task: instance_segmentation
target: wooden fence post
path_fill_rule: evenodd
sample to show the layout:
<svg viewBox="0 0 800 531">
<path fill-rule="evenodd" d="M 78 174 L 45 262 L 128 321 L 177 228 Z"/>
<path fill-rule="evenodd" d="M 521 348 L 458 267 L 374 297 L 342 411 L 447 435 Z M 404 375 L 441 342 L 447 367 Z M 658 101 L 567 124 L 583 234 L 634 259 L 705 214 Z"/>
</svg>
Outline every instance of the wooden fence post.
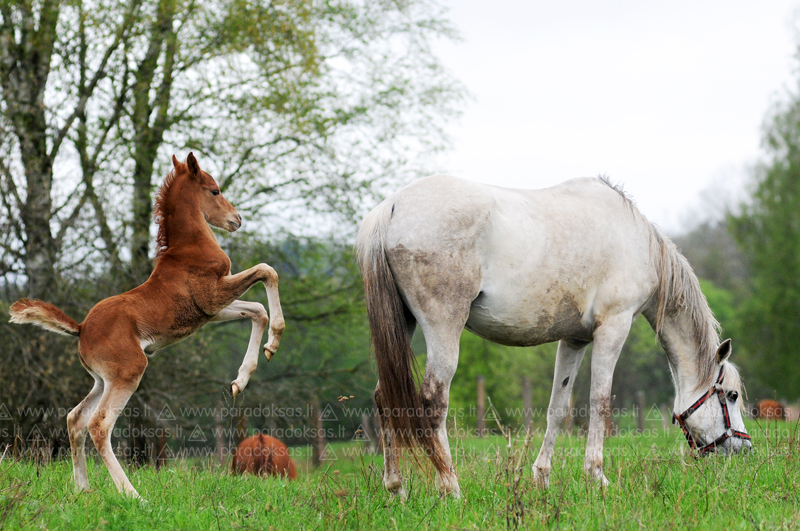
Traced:
<svg viewBox="0 0 800 531">
<path fill-rule="evenodd" d="M 533 416 L 532 407 L 532 392 L 531 381 L 528 376 L 522 376 L 522 387 L 523 409 L 524 427 L 525 425 L 526 430 L 530 431 L 532 427 Z"/>
<path fill-rule="evenodd" d="M 645 426 L 645 394 L 643 390 L 636 391 L 637 409 L 637 426 L 639 433 L 644 432 Z"/>
<path fill-rule="evenodd" d="M 477 414 L 476 423 L 477 433 L 479 437 L 483 437 L 486 432 L 486 422 L 485 424 L 486 408 L 485 379 L 483 375 L 477 375 Z"/>
</svg>

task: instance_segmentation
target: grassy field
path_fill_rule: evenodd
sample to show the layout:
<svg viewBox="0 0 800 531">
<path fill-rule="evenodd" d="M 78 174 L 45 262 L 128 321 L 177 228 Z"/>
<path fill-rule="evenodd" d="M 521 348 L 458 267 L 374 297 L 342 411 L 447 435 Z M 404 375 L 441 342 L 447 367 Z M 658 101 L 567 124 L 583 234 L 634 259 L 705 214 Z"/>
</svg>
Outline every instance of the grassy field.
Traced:
<svg viewBox="0 0 800 531">
<path fill-rule="evenodd" d="M 295 453 L 301 478 L 293 482 L 253 477 L 236 477 L 211 462 L 180 460 L 157 472 L 148 467 L 129 471 L 129 478 L 148 502 L 144 504 L 118 495 L 101 461 L 90 462 L 89 475 L 94 490 L 78 495 L 73 492 L 70 461 L 60 461 L 44 465 L 6 459 L 0 462 L 0 529 L 38 528 L 55 529 L 379 529 L 383 530 L 540 528 L 567 529 L 790 529 L 800 527 L 800 467 L 797 426 L 780 423 L 760 427 L 748 421 L 755 448 L 751 455 L 729 458 L 714 456 L 697 461 L 686 454 L 686 443 L 678 429 L 655 429 L 639 435 L 622 435 L 608 438 L 605 450 L 606 474 L 613 484 L 605 490 L 586 481 L 581 473 L 585 438 L 560 436 L 549 490 L 542 490 L 533 485 L 530 469 L 542 438 L 534 436 L 526 453 L 521 438 L 512 441 L 511 451 L 502 437 L 461 440 L 453 442 L 464 499 L 439 498 L 430 475 L 404 461 L 409 499 L 404 503 L 387 495 L 381 484 L 381 458 L 364 453 L 358 443 L 333 445 L 334 459 L 318 469 L 309 469 L 304 448 Z M 522 468 L 518 485 L 513 482 L 516 463 Z"/>
</svg>

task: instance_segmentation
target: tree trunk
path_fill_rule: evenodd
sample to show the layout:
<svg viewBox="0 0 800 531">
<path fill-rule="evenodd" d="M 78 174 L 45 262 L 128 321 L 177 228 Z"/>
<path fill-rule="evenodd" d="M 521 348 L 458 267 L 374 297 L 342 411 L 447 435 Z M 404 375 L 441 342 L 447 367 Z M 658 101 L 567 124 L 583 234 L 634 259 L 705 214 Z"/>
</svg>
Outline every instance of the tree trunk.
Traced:
<svg viewBox="0 0 800 531">
<path fill-rule="evenodd" d="M 152 27 L 147 52 L 134 75 L 133 137 L 135 166 L 133 178 L 134 187 L 131 250 L 131 268 L 133 281 L 136 286 L 146 281 L 152 271 L 150 248 L 153 207 L 153 175 L 158 149 L 170 124 L 169 110 L 174 61 L 178 45 L 173 21 L 177 5 L 176 0 L 160 0 L 158 16 Z M 154 86 L 162 49 L 164 53 L 160 82 Z M 151 100 L 151 93 L 154 89 L 157 97 Z"/>
<path fill-rule="evenodd" d="M 24 167 L 26 183 L 26 198 L 19 212 L 26 235 L 24 264 L 29 281 L 29 296 L 40 298 L 46 296 L 56 281 L 55 263 L 57 251 L 50 227 L 53 208 L 51 195 L 53 178 L 51 153 L 48 152 L 48 128 L 45 113 L 44 95 L 49 75 L 60 9 L 58 2 L 44 0 L 40 5 L 38 13 L 34 13 L 31 5 L 12 8 L 5 4 L 2 9 L 3 23 L 0 27 L 0 82 L 9 120 L 19 143 L 21 161 Z"/>
</svg>

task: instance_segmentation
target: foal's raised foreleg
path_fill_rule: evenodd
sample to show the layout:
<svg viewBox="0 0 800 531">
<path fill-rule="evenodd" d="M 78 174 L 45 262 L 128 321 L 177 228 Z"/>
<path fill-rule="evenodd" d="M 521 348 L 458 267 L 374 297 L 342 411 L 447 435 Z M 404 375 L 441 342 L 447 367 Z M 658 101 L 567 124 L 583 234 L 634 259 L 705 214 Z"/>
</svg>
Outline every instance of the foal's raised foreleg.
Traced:
<svg viewBox="0 0 800 531">
<path fill-rule="evenodd" d="M 558 432 L 562 426 L 568 412 L 573 385 L 585 352 L 587 344 L 583 343 L 576 343 L 566 340 L 560 340 L 558 347 L 553 384 L 550 402 L 547 414 L 547 428 L 539 454 L 533 466 L 534 479 L 542 486 L 548 486 L 551 467 L 551 461 Z"/>
<path fill-rule="evenodd" d="M 606 420 L 611 414 L 611 391 L 613 374 L 615 366 L 622 348 L 630 330 L 633 314 L 625 313 L 606 318 L 595 331 L 592 357 L 590 401 L 590 419 L 584 468 L 586 474 L 604 486 L 609 483 L 603 472 L 603 443 L 606 427 Z"/>
<path fill-rule="evenodd" d="M 268 338 L 263 350 L 268 360 L 270 360 L 278 348 L 285 324 L 280 304 L 278 285 L 278 275 L 272 267 L 262 263 L 235 275 L 230 275 L 222 278 L 219 283 L 218 288 L 219 297 L 224 301 L 223 305 L 226 307 L 250 289 L 255 283 L 260 282 L 264 284 L 268 300 L 269 314 L 270 321 Z"/>
<path fill-rule="evenodd" d="M 231 383 L 231 393 L 234 397 L 245 388 L 257 366 L 260 341 L 264 331 L 269 322 L 269 318 L 267 312 L 262 304 L 256 302 L 234 301 L 231 305 L 217 314 L 210 322 L 220 322 L 248 318 L 252 320 L 252 330 L 246 353 L 238 372 L 237 379 Z"/>
</svg>

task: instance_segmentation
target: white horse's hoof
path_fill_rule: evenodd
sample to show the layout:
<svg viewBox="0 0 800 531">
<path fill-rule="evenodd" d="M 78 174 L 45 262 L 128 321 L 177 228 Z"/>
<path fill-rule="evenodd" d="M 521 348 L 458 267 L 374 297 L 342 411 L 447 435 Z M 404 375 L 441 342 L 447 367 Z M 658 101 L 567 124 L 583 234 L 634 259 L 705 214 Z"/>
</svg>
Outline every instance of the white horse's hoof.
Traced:
<svg viewBox="0 0 800 531">
<path fill-rule="evenodd" d="M 610 483 L 609 481 L 602 472 L 598 475 L 594 475 L 590 476 L 591 480 L 597 485 L 603 488 L 609 487 Z"/>
<path fill-rule="evenodd" d="M 541 468 L 535 465 L 533 465 L 532 469 L 534 481 L 537 486 L 541 488 L 549 488 L 549 480 L 550 470 L 548 469 Z"/>
<path fill-rule="evenodd" d="M 231 387 L 230 389 L 232 397 L 236 397 L 241 391 L 241 390 L 238 384 L 235 381 L 231 383 Z"/>
<path fill-rule="evenodd" d="M 274 350 L 270 349 L 268 345 L 264 345 L 264 353 L 268 361 L 271 361 L 272 357 L 274 356 L 275 352 Z"/>
</svg>

